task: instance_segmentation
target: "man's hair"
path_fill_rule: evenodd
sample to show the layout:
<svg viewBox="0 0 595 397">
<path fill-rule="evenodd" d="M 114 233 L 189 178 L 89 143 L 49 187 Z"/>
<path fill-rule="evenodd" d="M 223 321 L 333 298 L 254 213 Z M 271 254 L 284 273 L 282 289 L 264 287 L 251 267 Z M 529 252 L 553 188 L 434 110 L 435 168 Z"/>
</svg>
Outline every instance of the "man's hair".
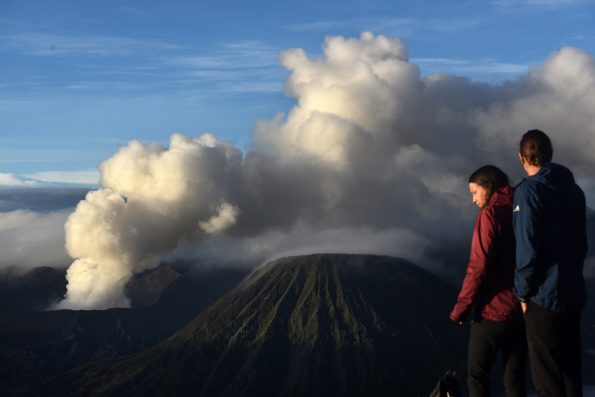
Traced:
<svg viewBox="0 0 595 397">
<path fill-rule="evenodd" d="M 496 191 L 504 186 L 509 185 L 509 178 L 502 170 L 495 166 L 491 165 L 486 165 L 481 167 L 472 173 L 469 178 L 468 183 L 474 183 L 484 188 L 488 191 L 488 198 Z"/>
<path fill-rule="evenodd" d="M 543 131 L 536 129 L 527 132 L 523 135 L 519 145 L 519 154 L 531 165 L 541 167 L 543 164 L 552 161 L 553 149 L 551 141 L 547 135 Z"/>
</svg>

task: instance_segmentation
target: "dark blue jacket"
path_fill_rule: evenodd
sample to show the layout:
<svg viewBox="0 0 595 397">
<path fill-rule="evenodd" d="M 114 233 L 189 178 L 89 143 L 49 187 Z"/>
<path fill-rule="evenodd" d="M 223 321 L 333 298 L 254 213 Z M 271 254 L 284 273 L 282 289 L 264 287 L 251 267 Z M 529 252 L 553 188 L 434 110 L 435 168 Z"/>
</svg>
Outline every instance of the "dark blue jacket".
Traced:
<svg viewBox="0 0 595 397">
<path fill-rule="evenodd" d="M 586 220 L 586 206 L 584 193 L 576 183 L 569 169 L 554 163 L 545 163 L 537 174 L 523 180 L 516 188 L 513 201 L 513 225 L 516 242 L 516 250 L 515 295 L 556 312 L 576 312 L 583 309 L 586 301 L 586 289 L 583 274 L 583 264 L 587 251 Z"/>
</svg>

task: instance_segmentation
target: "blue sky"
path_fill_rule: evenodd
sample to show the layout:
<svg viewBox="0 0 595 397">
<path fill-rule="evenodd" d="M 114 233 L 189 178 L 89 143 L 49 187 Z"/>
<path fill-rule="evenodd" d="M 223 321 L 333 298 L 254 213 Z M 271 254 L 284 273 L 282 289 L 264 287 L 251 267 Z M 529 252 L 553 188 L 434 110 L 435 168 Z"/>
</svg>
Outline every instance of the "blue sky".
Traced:
<svg viewBox="0 0 595 397">
<path fill-rule="evenodd" d="M 494 84 L 526 74 L 530 66 L 541 62 L 552 52 L 564 46 L 574 46 L 595 54 L 595 3 L 587 0 L 404 1 L 308 1 L 292 2 L 248 1 L 178 1 L 0 0 L 0 173 L 5 180 L 18 177 L 51 180 L 92 181 L 96 165 L 132 139 L 165 144 L 173 131 L 195 136 L 207 131 L 244 149 L 249 145 L 251 131 L 257 119 L 271 119 L 277 112 L 286 112 L 294 103 L 282 93 L 288 73 L 279 65 L 278 54 L 288 48 L 304 48 L 309 55 L 319 54 L 326 35 L 358 36 L 362 30 L 401 38 L 407 46 L 411 62 L 417 63 L 423 75 L 444 72 Z"/>
</svg>

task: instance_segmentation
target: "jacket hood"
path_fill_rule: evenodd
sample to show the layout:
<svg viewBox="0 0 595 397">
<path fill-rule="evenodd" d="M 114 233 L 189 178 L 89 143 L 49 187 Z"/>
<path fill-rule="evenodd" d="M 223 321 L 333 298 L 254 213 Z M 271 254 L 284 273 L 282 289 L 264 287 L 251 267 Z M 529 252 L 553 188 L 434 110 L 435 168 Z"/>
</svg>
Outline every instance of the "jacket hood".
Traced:
<svg viewBox="0 0 595 397">
<path fill-rule="evenodd" d="M 575 185 L 575 180 L 571 171 L 567 168 L 561 165 L 550 162 L 541 166 L 540 171 L 531 178 L 536 182 L 544 185 L 553 190 L 559 191 L 563 191 Z"/>
<path fill-rule="evenodd" d="M 488 201 L 487 206 L 497 204 L 508 205 L 512 205 L 513 191 L 511 187 L 506 185 L 499 189 L 494 192 Z"/>
</svg>

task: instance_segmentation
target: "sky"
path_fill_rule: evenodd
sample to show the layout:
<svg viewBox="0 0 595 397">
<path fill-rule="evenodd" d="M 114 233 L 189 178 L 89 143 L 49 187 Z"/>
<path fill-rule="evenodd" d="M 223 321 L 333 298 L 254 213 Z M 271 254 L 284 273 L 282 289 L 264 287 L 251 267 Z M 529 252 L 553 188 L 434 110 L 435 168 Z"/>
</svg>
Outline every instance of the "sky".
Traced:
<svg viewBox="0 0 595 397">
<path fill-rule="evenodd" d="M 464 272 L 476 208 L 471 201 L 466 178 L 473 170 L 490 163 L 501 167 L 516 185 L 524 175 L 517 156 L 520 134 L 535 127 L 545 130 L 553 140 L 555 161 L 569 167 L 585 192 L 588 206 L 595 209 L 595 24 L 594 1 L 546 0 L 469 2 L 363 1 L 277 3 L 252 2 L 52 1 L 0 1 L 0 253 L 0 269 L 25 270 L 40 266 L 67 268 L 68 292 L 58 308 L 99 309 L 130 306 L 124 285 L 135 275 L 167 262 L 250 267 L 282 256 L 315 253 L 383 254 L 404 258 L 452 281 Z M 585 275 L 595 277 L 594 249 L 585 263 Z M 589 209 L 588 230 L 595 230 L 595 213 Z"/>
<path fill-rule="evenodd" d="M 564 46 L 573 46 L 595 54 L 595 3 L 588 0 L 398 1 L 302 1 L 298 2 L 232 1 L 85 1 L 0 0 L 0 185 L 38 186 L 40 181 L 94 184 L 98 179 L 97 166 L 132 139 L 166 144 L 173 132 L 196 137 L 207 131 L 247 151 L 250 147 L 255 123 L 289 111 L 296 101 L 283 93 L 288 71 L 279 63 L 280 52 L 292 48 L 303 48 L 310 57 L 319 56 L 326 36 L 358 37 L 363 30 L 403 40 L 412 63 L 418 64 L 422 77 L 441 72 L 496 85 L 526 74 L 530 68 Z"/>
</svg>

